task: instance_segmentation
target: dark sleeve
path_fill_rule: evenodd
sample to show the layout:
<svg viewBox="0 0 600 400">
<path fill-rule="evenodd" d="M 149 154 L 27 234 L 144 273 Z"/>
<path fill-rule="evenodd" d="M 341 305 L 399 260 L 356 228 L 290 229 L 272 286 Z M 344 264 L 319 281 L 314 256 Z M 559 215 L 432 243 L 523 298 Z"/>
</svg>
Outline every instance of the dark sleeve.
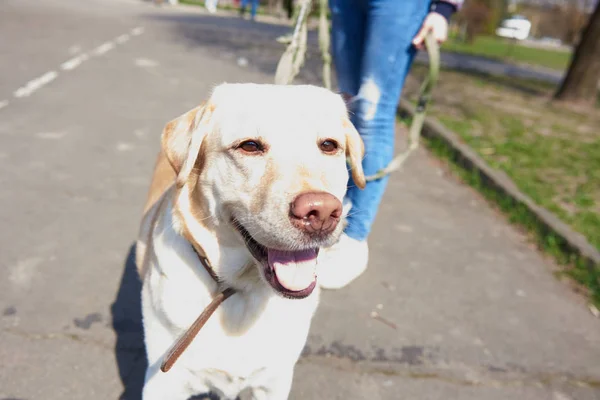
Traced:
<svg viewBox="0 0 600 400">
<path fill-rule="evenodd" d="M 451 17 L 458 9 L 462 3 L 462 1 L 438 0 L 433 0 L 431 4 L 430 11 L 435 12 L 441 14 L 448 22 Z"/>
</svg>

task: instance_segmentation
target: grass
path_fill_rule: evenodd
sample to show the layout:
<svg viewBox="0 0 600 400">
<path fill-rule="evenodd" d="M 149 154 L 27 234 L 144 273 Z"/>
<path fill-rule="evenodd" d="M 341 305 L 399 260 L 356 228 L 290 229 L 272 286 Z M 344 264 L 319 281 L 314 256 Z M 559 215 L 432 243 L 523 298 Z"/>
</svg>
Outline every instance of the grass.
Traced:
<svg viewBox="0 0 600 400">
<path fill-rule="evenodd" d="M 203 6 L 204 4 L 204 0 L 180 0 L 179 3 L 181 4 L 194 5 L 199 6 Z"/>
<path fill-rule="evenodd" d="M 456 133 L 493 167 L 506 172 L 519 188 L 538 204 L 552 212 L 577 231 L 581 233 L 596 247 L 600 249 L 600 135 L 596 132 L 600 122 L 600 110 L 579 113 L 553 105 L 547 101 L 554 88 L 547 84 L 494 77 L 474 76 L 459 72 L 442 71 L 440 83 L 436 88 L 430 114 Z M 455 155 L 441 142 L 428 142 L 429 146 L 436 154 L 455 162 L 455 169 L 464 180 L 479 190 L 509 216 L 510 220 L 521 225 L 531 232 L 541 247 L 556 258 L 559 263 L 569 266 L 562 271 L 586 287 L 594 303 L 600 307 L 600 266 L 589 266 L 573 252 L 562 239 L 542 226 L 523 204 L 513 204 L 513 200 L 486 185 L 477 173 L 461 167 Z M 423 66 L 415 66 L 404 93 L 412 100 L 419 86 L 416 77 L 422 77 L 425 71 Z"/>
<path fill-rule="evenodd" d="M 536 66 L 540 66 L 558 70 L 565 70 L 570 61 L 571 53 L 566 51 L 536 48 L 527 47 L 503 38 L 488 36 L 478 36 L 472 44 L 468 44 L 461 41 L 454 37 L 443 44 L 442 49 L 449 52 L 463 53 L 491 58 L 516 63 L 522 63 Z"/>
</svg>

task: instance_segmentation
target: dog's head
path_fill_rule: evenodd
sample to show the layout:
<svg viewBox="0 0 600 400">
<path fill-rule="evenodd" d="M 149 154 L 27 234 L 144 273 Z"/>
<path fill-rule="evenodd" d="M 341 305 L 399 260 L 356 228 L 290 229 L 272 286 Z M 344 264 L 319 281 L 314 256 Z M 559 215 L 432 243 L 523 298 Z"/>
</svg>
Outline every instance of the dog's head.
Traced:
<svg viewBox="0 0 600 400">
<path fill-rule="evenodd" d="M 235 287 L 235 280 L 246 274 L 248 264 L 258 265 L 261 281 L 266 281 L 279 293 L 288 297 L 300 298 L 308 296 L 316 285 L 316 262 L 319 247 L 332 245 L 342 232 L 342 202 L 348 180 L 347 159 L 356 185 L 363 188 L 365 181 L 361 165 L 363 146 L 359 135 L 348 119 L 346 107 L 341 97 L 325 89 L 312 86 L 287 86 L 244 84 L 224 84 L 217 87 L 205 104 L 167 124 L 162 137 L 163 149 L 177 175 L 178 198 L 175 205 L 182 231 L 203 246 L 207 246 L 199 236 L 202 229 L 210 231 L 218 242 L 219 254 L 210 254 L 211 248 L 205 248 L 219 275 Z M 237 256 L 225 259 L 224 249 Z"/>
</svg>

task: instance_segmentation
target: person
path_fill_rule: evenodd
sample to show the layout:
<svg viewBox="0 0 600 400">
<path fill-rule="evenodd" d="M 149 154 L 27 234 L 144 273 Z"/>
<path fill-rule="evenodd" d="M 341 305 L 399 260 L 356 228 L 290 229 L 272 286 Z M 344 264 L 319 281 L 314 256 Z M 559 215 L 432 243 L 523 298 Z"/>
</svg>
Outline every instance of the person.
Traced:
<svg viewBox="0 0 600 400">
<path fill-rule="evenodd" d="M 215 13 L 217 10 L 218 0 L 205 0 L 205 8 L 211 13 Z"/>
<path fill-rule="evenodd" d="M 383 168 L 393 159 L 396 113 L 397 106 L 405 79 L 417 50 L 423 48 L 426 34 L 431 31 L 439 44 L 447 39 L 448 19 L 460 6 L 461 1 L 435 0 L 431 2 L 424 0 L 328 0 L 332 18 L 332 53 L 339 89 L 347 100 L 353 123 L 363 140 L 365 149 L 363 164 L 365 175 L 371 175 Z M 355 186 L 350 177 L 347 194 L 344 200 L 344 211 L 347 215 L 347 225 L 340 239 L 334 246 L 320 250 L 319 286 L 328 289 L 335 289 L 343 287 L 362 274 L 367 267 L 369 254 L 367 241 L 389 178 L 385 177 L 368 183 L 363 190 Z"/>
<path fill-rule="evenodd" d="M 287 12 L 287 16 L 288 20 L 292 19 L 293 15 L 294 7 L 294 0 L 284 0 L 285 6 Z"/>
<path fill-rule="evenodd" d="M 251 20 L 253 20 L 254 21 L 256 16 L 259 0 L 241 0 L 241 6 L 239 12 L 240 12 L 240 16 L 243 17 L 245 13 L 248 3 L 251 2 Z"/>
</svg>

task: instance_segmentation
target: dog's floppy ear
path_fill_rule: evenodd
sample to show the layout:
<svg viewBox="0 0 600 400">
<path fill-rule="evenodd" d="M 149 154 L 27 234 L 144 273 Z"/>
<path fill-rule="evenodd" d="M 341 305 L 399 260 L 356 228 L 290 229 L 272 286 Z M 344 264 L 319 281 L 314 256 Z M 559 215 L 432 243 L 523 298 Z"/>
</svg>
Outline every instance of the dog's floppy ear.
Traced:
<svg viewBox="0 0 600 400">
<path fill-rule="evenodd" d="M 161 137 L 162 148 L 177 176 L 177 185 L 181 187 L 184 185 L 195 165 L 201 148 L 202 142 L 211 129 L 211 117 L 214 106 L 202 104 L 166 124 Z"/>
<path fill-rule="evenodd" d="M 351 170 L 351 175 L 354 182 L 360 189 L 364 189 L 366 182 L 362 164 L 362 160 L 364 153 L 364 144 L 358 132 L 353 125 L 348 119 L 344 119 L 343 123 L 346 133 L 346 157 L 349 163 Z"/>
</svg>

